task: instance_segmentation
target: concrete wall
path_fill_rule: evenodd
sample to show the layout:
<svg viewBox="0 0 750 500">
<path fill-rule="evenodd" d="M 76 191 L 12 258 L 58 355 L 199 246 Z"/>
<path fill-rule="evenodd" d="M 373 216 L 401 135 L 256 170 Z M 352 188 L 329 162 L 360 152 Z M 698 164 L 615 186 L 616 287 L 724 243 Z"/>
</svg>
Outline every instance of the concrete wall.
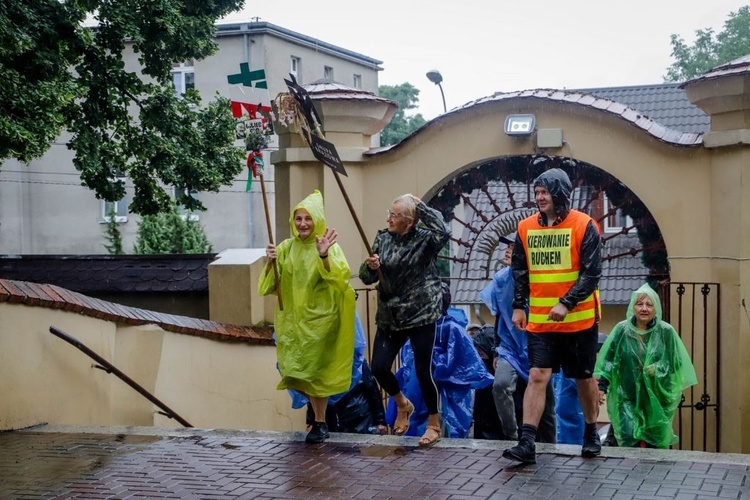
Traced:
<svg viewBox="0 0 750 500">
<path fill-rule="evenodd" d="M 63 311 L 0 302 L 0 401 L 0 430 L 23 428 L 42 423 L 80 425 L 136 425 L 181 426 L 178 422 L 157 414 L 158 408 L 116 377 L 93 367 L 94 361 L 75 347 L 49 333 L 49 327 L 54 326 L 74 337 L 106 359 L 195 427 L 284 430 L 304 430 L 304 410 L 292 410 L 288 393 L 275 390 L 280 378 L 276 369 L 274 347 L 224 342 L 168 332 L 154 326 L 128 327 Z"/>
</svg>

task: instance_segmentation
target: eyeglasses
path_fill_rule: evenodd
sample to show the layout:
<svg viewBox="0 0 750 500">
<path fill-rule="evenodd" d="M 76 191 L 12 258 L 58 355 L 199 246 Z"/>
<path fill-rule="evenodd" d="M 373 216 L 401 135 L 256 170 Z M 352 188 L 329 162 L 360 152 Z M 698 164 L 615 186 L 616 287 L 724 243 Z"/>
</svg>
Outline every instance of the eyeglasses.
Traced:
<svg viewBox="0 0 750 500">
<path fill-rule="evenodd" d="M 404 217 L 400 214 L 396 214 L 392 212 L 389 210 L 387 210 L 386 213 L 387 219 L 398 219 L 402 217 Z"/>
</svg>

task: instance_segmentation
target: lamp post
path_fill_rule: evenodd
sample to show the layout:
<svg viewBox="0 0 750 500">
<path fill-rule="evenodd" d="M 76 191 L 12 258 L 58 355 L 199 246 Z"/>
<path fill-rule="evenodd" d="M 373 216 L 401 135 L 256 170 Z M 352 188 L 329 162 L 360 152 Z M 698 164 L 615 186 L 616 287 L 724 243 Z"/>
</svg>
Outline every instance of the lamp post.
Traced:
<svg viewBox="0 0 750 500">
<path fill-rule="evenodd" d="M 437 85 L 440 89 L 443 103 L 444 113 L 448 111 L 447 110 L 443 89 L 441 83 L 443 79 L 441 74 L 438 70 L 434 69 L 427 72 L 426 75 L 429 80 Z"/>
</svg>

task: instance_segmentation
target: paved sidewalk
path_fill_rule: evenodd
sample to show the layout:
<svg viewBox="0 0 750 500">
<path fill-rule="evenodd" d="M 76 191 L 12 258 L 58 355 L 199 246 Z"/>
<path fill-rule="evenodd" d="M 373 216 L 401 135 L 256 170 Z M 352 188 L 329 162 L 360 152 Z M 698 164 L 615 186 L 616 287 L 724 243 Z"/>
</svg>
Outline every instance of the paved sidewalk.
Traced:
<svg viewBox="0 0 750 500">
<path fill-rule="evenodd" d="M 75 427 L 47 426 L 0 434 L 0 499 L 67 498 L 103 499 L 150 498 L 206 499 L 227 498 L 317 498 L 551 499 L 555 500 L 589 498 L 654 499 L 750 498 L 750 455 L 610 448 L 598 459 L 582 459 L 579 446 L 538 445 L 538 464 L 520 468 L 500 455 L 509 442 L 446 439 L 430 450 L 417 448 L 417 438 L 366 436 L 338 434 L 322 445 L 305 445 L 303 433 L 286 433 L 193 429 L 158 429 L 147 427 Z"/>
</svg>

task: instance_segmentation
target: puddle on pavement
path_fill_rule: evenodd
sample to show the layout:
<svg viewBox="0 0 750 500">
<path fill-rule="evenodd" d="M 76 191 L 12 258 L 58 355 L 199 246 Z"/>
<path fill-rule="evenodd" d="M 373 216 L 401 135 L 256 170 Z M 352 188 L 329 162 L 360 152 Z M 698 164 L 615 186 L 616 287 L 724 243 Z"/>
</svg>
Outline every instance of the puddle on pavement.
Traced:
<svg viewBox="0 0 750 500">
<path fill-rule="evenodd" d="M 115 458 L 142 450 L 145 446 L 162 438 L 155 436 L 79 434 L 54 434 L 25 432 L 21 435 L 10 432 L 6 434 L 0 434 L 0 449 L 11 450 L 10 453 L 0 453 L 0 471 L 4 471 L 1 479 L 4 488 L 12 488 L 37 492 L 44 491 L 54 491 L 77 479 L 93 473 L 106 466 Z M 29 453 L 29 449 L 34 449 L 34 453 Z"/>
<path fill-rule="evenodd" d="M 367 456 L 380 457 L 385 457 L 391 455 L 395 455 L 402 456 L 407 454 L 406 448 L 398 446 L 386 446 L 377 445 L 373 446 L 365 447 L 360 448 L 360 453 Z"/>
</svg>

